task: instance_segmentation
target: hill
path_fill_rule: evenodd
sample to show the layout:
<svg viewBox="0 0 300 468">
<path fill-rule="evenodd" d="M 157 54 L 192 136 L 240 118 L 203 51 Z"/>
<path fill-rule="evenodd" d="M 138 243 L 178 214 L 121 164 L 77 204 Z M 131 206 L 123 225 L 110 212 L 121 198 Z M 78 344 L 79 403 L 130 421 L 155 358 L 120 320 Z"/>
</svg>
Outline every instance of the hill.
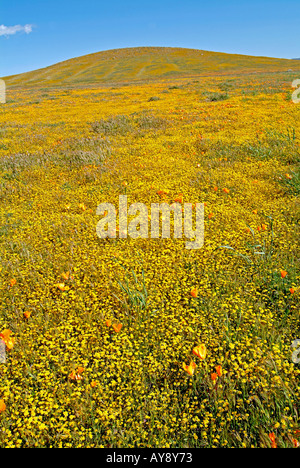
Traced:
<svg viewBox="0 0 300 468">
<path fill-rule="evenodd" d="M 211 75 L 255 73 L 264 73 L 288 71 L 300 71 L 300 65 L 294 60 L 231 54 L 192 49 L 155 47 L 142 47 L 111 50 L 95 53 L 61 62 L 51 66 L 22 74 L 11 76 L 4 78 L 9 86 L 34 86 L 38 85 L 47 86 L 74 85 L 101 83 L 118 83 L 122 82 L 151 80 L 159 78 L 171 79 L 205 75 Z"/>
</svg>

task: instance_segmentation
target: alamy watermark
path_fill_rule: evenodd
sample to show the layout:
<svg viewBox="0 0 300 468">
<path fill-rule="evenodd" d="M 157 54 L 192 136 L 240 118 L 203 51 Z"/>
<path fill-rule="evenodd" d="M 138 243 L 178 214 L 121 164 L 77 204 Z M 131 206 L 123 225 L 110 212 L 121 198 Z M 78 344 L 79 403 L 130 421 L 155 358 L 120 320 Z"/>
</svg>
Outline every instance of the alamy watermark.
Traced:
<svg viewBox="0 0 300 468">
<path fill-rule="evenodd" d="M 0 79 L 0 104 L 2 104 L 6 103 L 6 84 L 4 80 Z"/>
<path fill-rule="evenodd" d="M 4 341 L 0 338 L 0 364 L 5 364 L 6 362 L 6 345 Z"/>
<path fill-rule="evenodd" d="M 119 195 L 119 238 L 124 239 L 130 237 L 134 239 L 142 238 L 145 239 L 149 238 L 149 223 L 150 225 L 150 239 L 156 239 L 160 237 L 160 223 L 162 226 L 162 239 L 169 239 L 171 236 L 171 211 L 173 212 L 174 226 L 174 239 L 181 239 L 183 236 L 183 227 L 185 237 L 190 240 L 185 243 L 186 249 L 200 249 L 204 244 L 204 204 L 198 203 L 194 205 L 189 203 L 182 205 L 178 203 L 174 203 L 170 206 L 165 203 L 151 203 L 151 215 L 146 205 L 142 203 L 134 203 L 128 207 L 127 195 Z M 97 224 L 96 231 L 99 238 L 117 238 L 117 212 L 115 206 L 110 203 L 102 203 L 97 208 L 96 214 L 100 216 L 104 216 Z M 193 213 L 195 216 L 195 229 L 193 229 Z M 135 217 L 128 222 L 128 216 Z"/>
<path fill-rule="evenodd" d="M 295 79 L 292 84 L 292 88 L 296 88 L 296 89 L 292 94 L 292 100 L 295 104 L 299 104 L 300 102 L 300 79 Z"/>
<path fill-rule="evenodd" d="M 293 363 L 298 364 L 300 363 L 300 339 L 298 339 L 292 342 L 292 348 L 296 350 L 294 352 L 293 350 L 292 359 Z"/>
</svg>

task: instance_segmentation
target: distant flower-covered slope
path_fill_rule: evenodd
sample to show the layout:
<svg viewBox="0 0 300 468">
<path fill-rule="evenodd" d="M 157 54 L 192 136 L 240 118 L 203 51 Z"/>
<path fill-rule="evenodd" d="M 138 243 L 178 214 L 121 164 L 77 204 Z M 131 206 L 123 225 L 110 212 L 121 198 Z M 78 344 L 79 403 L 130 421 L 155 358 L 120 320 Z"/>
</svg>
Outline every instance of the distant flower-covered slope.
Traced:
<svg viewBox="0 0 300 468">
<path fill-rule="evenodd" d="M 218 74 L 257 73 L 285 71 L 300 71 L 300 65 L 295 60 L 260 57 L 212 52 L 201 50 L 178 48 L 154 47 L 140 47 L 111 50 L 95 53 L 61 62 L 51 66 L 22 74 L 6 77 L 7 82 L 10 86 L 29 85 L 40 86 L 105 83 L 115 83 L 150 80 L 161 78 L 171 79 L 204 75 Z"/>
</svg>

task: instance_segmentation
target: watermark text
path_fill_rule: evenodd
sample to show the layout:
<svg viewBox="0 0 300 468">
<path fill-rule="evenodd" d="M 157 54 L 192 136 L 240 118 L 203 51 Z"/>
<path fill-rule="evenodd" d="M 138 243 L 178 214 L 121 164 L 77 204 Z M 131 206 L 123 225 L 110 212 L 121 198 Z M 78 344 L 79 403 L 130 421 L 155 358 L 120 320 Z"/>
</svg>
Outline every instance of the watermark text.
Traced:
<svg viewBox="0 0 300 468">
<path fill-rule="evenodd" d="M 0 79 L 0 104 L 2 104 L 6 103 L 6 84 L 4 80 Z"/>
<path fill-rule="evenodd" d="M 161 237 L 168 240 L 171 236 L 171 211 L 173 214 L 174 225 L 173 232 L 174 239 L 181 239 L 183 236 L 183 231 L 186 238 L 190 240 L 185 243 L 186 249 L 199 249 L 203 247 L 204 243 L 204 204 L 198 203 L 194 205 L 189 203 L 182 205 L 178 203 L 174 203 L 170 206 L 165 203 L 151 203 L 151 215 L 146 205 L 142 203 L 134 203 L 128 207 L 127 195 L 119 195 L 119 238 L 124 239 L 130 237 L 133 239 L 144 238 L 149 238 L 149 223 L 150 225 L 150 239 L 156 239 L 160 237 L 160 223 L 161 225 Z M 110 203 L 102 203 L 97 208 L 96 214 L 100 216 L 104 216 L 97 224 L 96 231 L 99 238 L 117 238 L 117 212 L 115 206 Z M 129 221 L 128 216 L 135 217 Z"/>
<path fill-rule="evenodd" d="M 292 84 L 292 88 L 296 88 L 296 89 L 292 94 L 292 99 L 293 103 L 298 104 L 300 103 L 300 79 L 295 79 Z"/>
</svg>

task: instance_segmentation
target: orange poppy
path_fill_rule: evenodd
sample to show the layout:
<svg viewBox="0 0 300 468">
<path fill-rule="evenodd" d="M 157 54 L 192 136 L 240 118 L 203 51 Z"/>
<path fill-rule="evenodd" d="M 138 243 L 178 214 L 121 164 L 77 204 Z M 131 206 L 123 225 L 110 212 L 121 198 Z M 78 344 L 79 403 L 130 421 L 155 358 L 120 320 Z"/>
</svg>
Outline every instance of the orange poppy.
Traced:
<svg viewBox="0 0 300 468">
<path fill-rule="evenodd" d="M 207 354 L 207 350 L 205 344 L 201 344 L 193 349 L 193 354 L 197 356 L 198 357 L 203 360 L 205 359 Z"/>
<path fill-rule="evenodd" d="M 277 448 L 276 440 L 274 432 L 273 432 L 269 434 L 269 439 L 271 440 L 271 444 L 272 448 Z"/>
<path fill-rule="evenodd" d="M 194 298 L 198 297 L 198 292 L 197 288 L 193 288 L 190 293 L 193 298 L 194 296 Z"/>
<path fill-rule="evenodd" d="M 212 373 L 211 376 L 212 381 L 214 381 L 215 382 L 218 378 L 218 374 L 216 373 Z"/>
<path fill-rule="evenodd" d="M 12 332 L 9 330 L 4 330 L 0 335 L 0 339 L 2 339 L 6 345 L 7 349 L 10 350 L 13 348 L 15 341 L 15 339 L 10 336 Z"/>
<path fill-rule="evenodd" d="M 227 194 L 231 193 L 230 192 L 230 190 L 226 188 L 224 188 L 223 191 Z"/>
<path fill-rule="evenodd" d="M 168 194 L 168 191 L 164 190 L 161 190 L 157 191 L 157 193 L 159 196 L 163 196 Z"/>
<path fill-rule="evenodd" d="M 71 280 L 75 278 L 74 277 L 70 275 L 70 272 L 64 272 L 66 273 L 62 273 L 61 277 L 66 281 L 68 281 L 70 278 Z"/>
<path fill-rule="evenodd" d="M 293 294 L 295 293 L 295 289 L 294 288 L 290 288 L 290 293 Z"/>
<path fill-rule="evenodd" d="M 122 324 L 120 323 L 116 324 L 113 324 L 113 328 L 116 333 L 119 333 L 122 327 Z"/>
<path fill-rule="evenodd" d="M 83 379 L 82 375 L 80 375 L 84 372 L 84 368 L 82 367 L 78 367 L 77 372 L 74 370 L 70 373 L 69 378 L 71 380 L 75 381 L 79 381 Z"/>
<path fill-rule="evenodd" d="M 0 338 L 4 341 L 5 341 L 10 337 L 11 331 L 9 330 L 5 330 L 0 334 Z"/>
<path fill-rule="evenodd" d="M 29 311 L 25 311 L 24 313 L 24 317 L 27 319 L 31 316 L 31 312 Z"/>
<path fill-rule="evenodd" d="M 183 196 L 184 195 L 180 194 L 174 199 L 174 202 L 182 203 L 183 201 Z"/>
<path fill-rule="evenodd" d="M 213 213 L 210 213 L 208 216 L 209 219 L 213 218 L 214 214 L 213 216 Z"/>
<path fill-rule="evenodd" d="M 215 193 L 216 192 L 218 191 L 218 187 L 216 185 L 214 188 Z"/>
<path fill-rule="evenodd" d="M 188 374 L 192 376 L 194 373 L 197 366 L 192 360 L 190 364 L 191 365 L 186 365 L 184 362 L 183 367 L 183 368 Z"/>
<path fill-rule="evenodd" d="M 6 344 L 7 349 L 10 350 L 14 347 L 15 339 L 10 337 L 7 341 Z"/>
<path fill-rule="evenodd" d="M 6 406 L 4 402 L 4 400 L 0 400 L 0 413 L 4 412 L 6 410 Z"/>
<path fill-rule="evenodd" d="M 64 283 L 60 283 L 56 285 L 59 290 L 62 291 L 66 291 L 67 289 L 67 288 Z"/>
<path fill-rule="evenodd" d="M 72 371 L 69 376 L 70 380 L 78 381 L 83 379 L 83 377 L 79 374 L 74 371 Z"/>
<path fill-rule="evenodd" d="M 112 325 L 112 321 L 111 320 L 107 320 L 105 323 L 107 327 L 110 327 Z"/>
<path fill-rule="evenodd" d="M 219 366 L 216 366 L 216 371 L 218 376 L 221 377 L 223 374 L 223 370 L 221 365 L 217 365 Z"/>
<path fill-rule="evenodd" d="M 292 442 L 294 446 L 294 448 L 296 448 L 300 447 L 300 445 L 299 441 L 293 438 L 291 438 Z"/>
<path fill-rule="evenodd" d="M 281 270 L 281 277 L 284 279 L 287 275 L 288 274 L 287 271 Z"/>
<path fill-rule="evenodd" d="M 15 286 L 17 282 L 16 279 L 12 278 L 14 279 L 11 279 L 10 284 L 11 287 Z"/>
<path fill-rule="evenodd" d="M 92 388 L 94 388 L 99 384 L 95 381 L 92 381 L 90 385 L 91 385 Z"/>
</svg>

